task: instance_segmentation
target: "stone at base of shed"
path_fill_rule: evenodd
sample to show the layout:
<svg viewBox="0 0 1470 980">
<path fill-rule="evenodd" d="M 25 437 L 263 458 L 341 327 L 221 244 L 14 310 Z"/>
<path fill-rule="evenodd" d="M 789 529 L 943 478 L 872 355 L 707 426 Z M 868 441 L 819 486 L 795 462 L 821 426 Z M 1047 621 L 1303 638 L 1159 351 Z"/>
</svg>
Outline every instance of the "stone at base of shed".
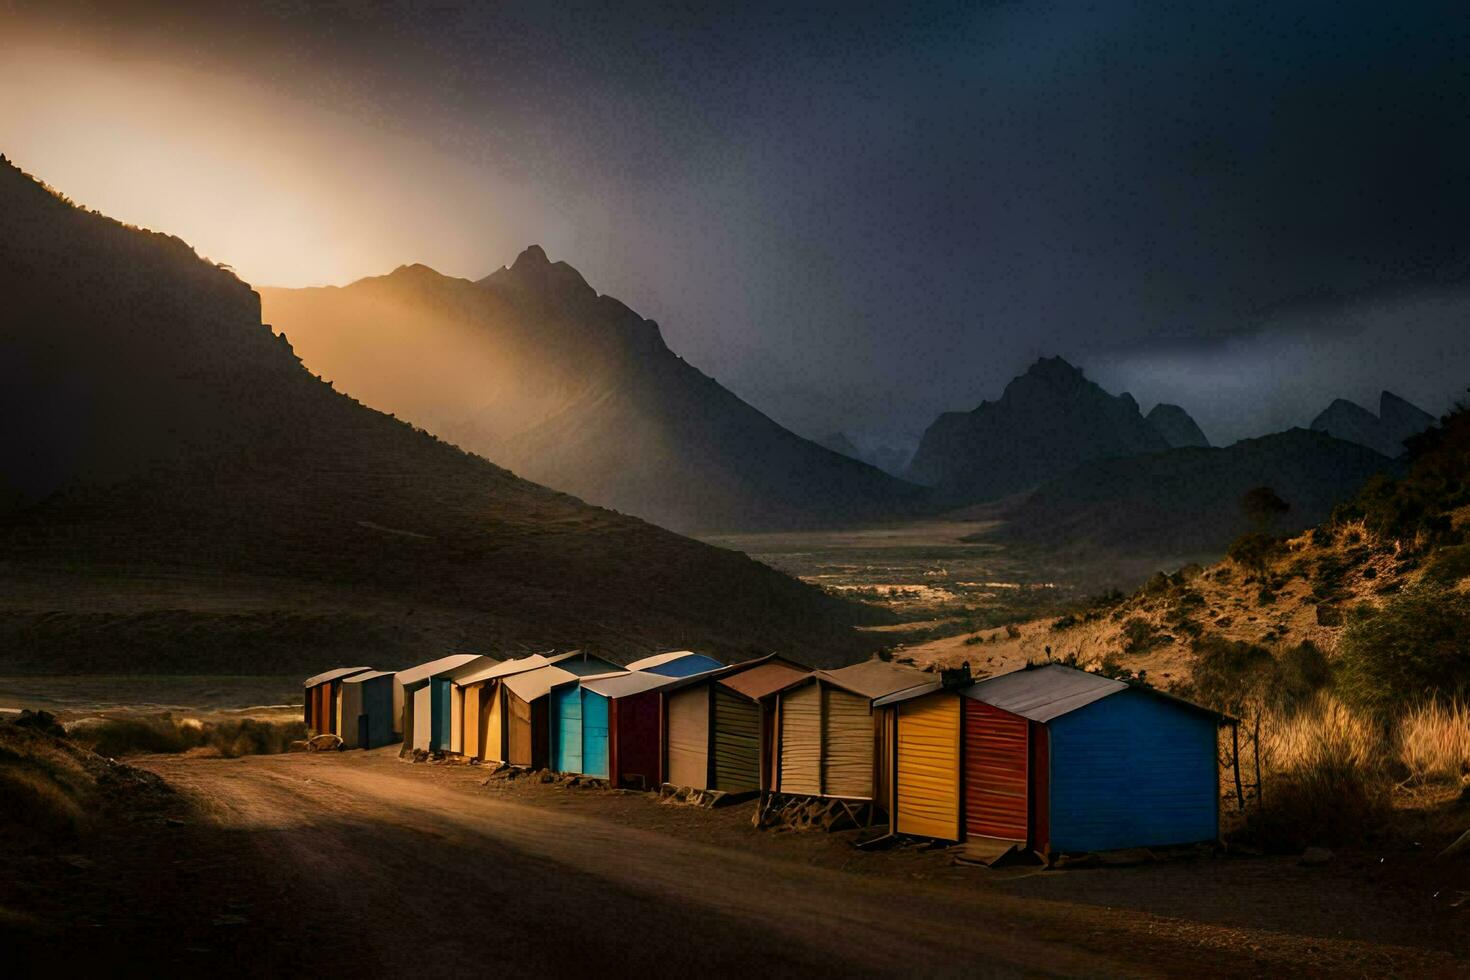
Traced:
<svg viewBox="0 0 1470 980">
<path fill-rule="evenodd" d="M 731 805 L 751 799 L 758 795 L 757 791 L 733 792 L 677 786 L 667 783 L 662 783 L 659 790 L 660 804 L 669 805 L 684 805 L 711 808 Z"/>
<path fill-rule="evenodd" d="M 870 801 L 770 794 L 752 817 L 752 825 L 758 829 L 835 832 L 861 829 L 872 825 L 877 815 L 876 806 Z"/>
</svg>

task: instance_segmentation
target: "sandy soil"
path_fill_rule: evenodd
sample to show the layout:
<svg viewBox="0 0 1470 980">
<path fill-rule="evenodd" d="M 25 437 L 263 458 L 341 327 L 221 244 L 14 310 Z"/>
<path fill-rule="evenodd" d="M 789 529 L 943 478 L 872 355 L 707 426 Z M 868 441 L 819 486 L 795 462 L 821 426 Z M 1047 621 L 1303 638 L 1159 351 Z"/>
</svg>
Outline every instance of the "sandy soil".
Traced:
<svg viewBox="0 0 1470 980">
<path fill-rule="evenodd" d="M 121 828 L 60 859 L 31 855 L 0 879 L 0 937 L 9 929 L 19 960 L 49 970 L 125 959 L 131 968 L 235 974 L 459 971 L 566 974 L 594 969 L 727 975 L 866 974 L 1262 975 L 1286 972 L 1425 975 L 1470 974 L 1470 910 L 1448 908 L 1400 857 L 1341 859 L 1324 868 L 1300 869 L 1292 859 L 1225 858 L 1087 871 L 989 870 L 951 864 L 949 853 L 910 847 L 874 854 L 856 852 L 849 836 L 772 834 L 749 827 L 750 804 L 715 812 L 659 805 L 651 796 L 487 780 L 478 767 L 406 764 L 388 751 L 219 759 L 153 757 L 142 762 L 182 790 L 177 814 Z"/>
</svg>

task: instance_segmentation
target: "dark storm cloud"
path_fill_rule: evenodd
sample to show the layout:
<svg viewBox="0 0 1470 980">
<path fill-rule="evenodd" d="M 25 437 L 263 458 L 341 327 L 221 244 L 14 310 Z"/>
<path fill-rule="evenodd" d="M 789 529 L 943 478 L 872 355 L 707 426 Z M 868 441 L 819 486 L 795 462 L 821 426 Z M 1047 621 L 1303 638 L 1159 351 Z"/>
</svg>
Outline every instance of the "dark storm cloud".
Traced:
<svg viewBox="0 0 1470 980">
<path fill-rule="evenodd" d="M 840 428 L 876 439 L 916 433 L 938 410 L 973 407 L 1039 354 L 1059 352 L 1127 382 L 1145 404 L 1164 396 L 1198 410 L 1215 438 L 1244 434 L 1259 421 L 1296 418 L 1306 391 L 1334 392 L 1334 384 L 1455 393 L 1470 373 L 1470 350 L 1439 320 L 1416 319 L 1398 335 L 1380 382 L 1363 378 L 1384 338 L 1323 321 L 1306 331 L 1272 310 L 1387 285 L 1432 289 L 1461 280 L 1470 264 L 1470 61 L 1463 5 L 1218 4 L 1184 5 L 804 5 L 793 11 L 757 5 L 383 5 L 143 6 L 111 2 L 88 9 L 52 5 L 29 15 L 130 56 L 175 58 L 236 73 L 413 136 L 495 173 L 536 185 L 574 230 L 558 246 L 597 285 L 660 321 L 673 347 L 785 422 L 813 435 Z M 1259 370 L 1294 336 L 1301 376 Z M 511 258 L 485 254 L 486 272 Z M 1211 366 L 1237 362 L 1239 376 Z"/>
</svg>

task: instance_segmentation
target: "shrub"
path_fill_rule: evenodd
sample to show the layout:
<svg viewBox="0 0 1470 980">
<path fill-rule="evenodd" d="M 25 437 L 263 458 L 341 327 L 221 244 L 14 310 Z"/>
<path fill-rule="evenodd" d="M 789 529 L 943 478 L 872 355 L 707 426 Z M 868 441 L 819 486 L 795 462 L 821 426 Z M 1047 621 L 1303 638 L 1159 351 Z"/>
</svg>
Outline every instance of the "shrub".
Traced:
<svg viewBox="0 0 1470 980">
<path fill-rule="evenodd" d="M 1076 625 L 1078 621 L 1075 615 L 1067 614 L 1053 621 L 1050 626 L 1050 631 L 1062 631 L 1071 628 Z"/>
<path fill-rule="evenodd" d="M 201 723 L 187 719 L 179 721 L 168 714 L 137 718 L 105 718 L 74 726 L 69 733 L 73 740 L 100 755 L 117 758 L 129 755 L 158 753 L 173 754 L 207 747 L 228 758 L 246 755 L 282 753 L 288 751 L 291 741 L 306 738 L 306 726 L 302 721 L 276 722 L 247 719 Z"/>
<path fill-rule="evenodd" d="M 1433 585 L 1423 584 L 1389 599 L 1380 609 L 1360 605 L 1350 616 L 1342 638 L 1338 661 L 1338 687 L 1344 699 L 1354 706 L 1380 716 L 1425 701 L 1447 701 L 1470 692 L 1470 596 Z"/>
<path fill-rule="evenodd" d="M 1148 621 L 1140 617 L 1132 617 L 1126 621 L 1123 628 L 1124 650 L 1131 655 L 1144 653 L 1168 642 L 1172 639 L 1161 633 Z"/>
<path fill-rule="evenodd" d="M 1392 812 L 1389 784 L 1381 762 L 1386 756 L 1375 724 L 1326 696 L 1295 716 L 1269 715 L 1262 721 L 1262 765 L 1265 772 L 1260 808 L 1249 816 L 1247 828 L 1257 842 L 1269 848 L 1294 850 L 1311 845 L 1339 845 L 1359 843 L 1374 835 L 1389 819 Z"/>
<path fill-rule="evenodd" d="M 1263 572 L 1270 561 L 1281 549 L 1281 540 L 1273 535 L 1259 532 L 1250 532 L 1240 536 L 1229 546 L 1227 557 L 1237 564 L 1249 570 Z"/>
<path fill-rule="evenodd" d="M 1327 525 L 1320 525 L 1312 529 L 1311 536 L 1311 540 L 1313 544 L 1319 547 L 1331 547 L 1335 540 L 1335 536 L 1332 530 Z"/>
<path fill-rule="evenodd" d="M 1456 780 L 1470 771 L 1470 703 L 1455 700 L 1448 703 L 1430 702 L 1408 710 L 1398 719 L 1397 734 L 1401 760 L 1412 776 L 1421 780 L 1438 778 Z"/>
<path fill-rule="evenodd" d="M 1425 567 L 1424 578 L 1434 583 L 1446 585 L 1451 585 L 1470 575 L 1470 544 L 1439 549 L 1429 560 Z"/>
</svg>

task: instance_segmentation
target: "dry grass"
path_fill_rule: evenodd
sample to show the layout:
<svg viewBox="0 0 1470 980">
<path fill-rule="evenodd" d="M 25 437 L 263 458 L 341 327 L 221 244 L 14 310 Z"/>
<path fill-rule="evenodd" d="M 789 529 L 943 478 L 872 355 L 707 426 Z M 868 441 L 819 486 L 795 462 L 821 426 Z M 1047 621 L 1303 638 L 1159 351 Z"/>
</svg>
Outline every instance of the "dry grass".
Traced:
<svg viewBox="0 0 1470 980">
<path fill-rule="evenodd" d="M 1320 694 L 1297 713 L 1267 713 L 1261 722 L 1261 766 L 1263 777 L 1260 808 L 1250 815 L 1246 824 L 1252 836 L 1264 846 L 1286 849 L 1322 844 L 1333 846 L 1358 844 L 1393 832 L 1396 809 L 1444 796 L 1445 786 L 1456 787 L 1470 768 L 1470 704 L 1429 702 L 1384 725 L 1327 694 Z"/>
<path fill-rule="evenodd" d="M 195 752 L 232 758 L 246 755 L 282 753 L 288 751 L 291 742 L 308 736 L 302 721 L 276 722 L 246 718 L 237 721 L 203 722 L 193 718 L 177 719 L 168 714 L 146 717 L 104 718 L 73 726 L 68 733 L 76 742 L 101 755 L 116 758 L 139 754 Z"/>
<path fill-rule="evenodd" d="M 1396 732 L 1399 757 L 1413 778 L 1420 781 L 1455 780 L 1470 772 L 1470 704 L 1457 700 L 1448 704 L 1430 703 L 1408 711 L 1399 718 Z"/>
</svg>

